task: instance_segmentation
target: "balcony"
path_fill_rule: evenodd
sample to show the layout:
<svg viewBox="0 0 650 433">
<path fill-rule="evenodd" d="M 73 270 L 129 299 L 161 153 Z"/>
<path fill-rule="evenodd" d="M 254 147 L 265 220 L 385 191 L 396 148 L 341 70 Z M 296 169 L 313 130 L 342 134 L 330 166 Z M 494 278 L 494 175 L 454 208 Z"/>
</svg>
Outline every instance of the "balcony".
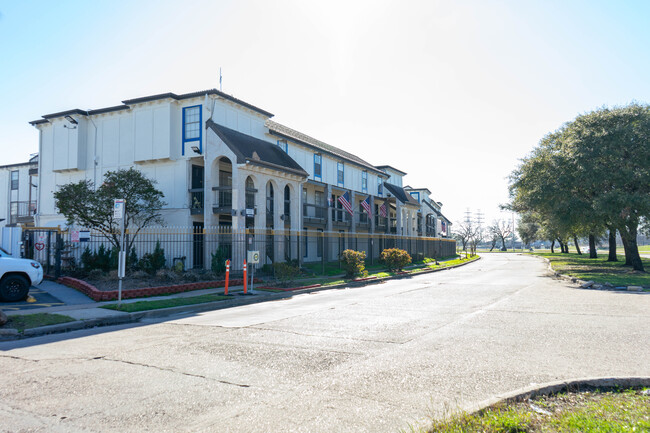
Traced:
<svg viewBox="0 0 650 433">
<path fill-rule="evenodd" d="M 355 221 L 358 227 L 370 227 L 370 219 L 368 215 L 365 211 L 358 211 L 360 212 L 355 212 Z"/>
<path fill-rule="evenodd" d="M 204 189 L 202 188 L 189 189 L 190 197 L 190 214 L 195 215 L 203 214 L 204 204 Z"/>
<path fill-rule="evenodd" d="M 222 187 L 213 187 L 214 194 L 213 213 L 216 214 L 232 214 L 232 186 L 224 186 Z"/>
<path fill-rule="evenodd" d="M 325 224 L 327 219 L 327 207 L 319 205 L 307 203 L 303 203 L 303 218 L 304 222 L 315 224 Z"/>
<path fill-rule="evenodd" d="M 332 221 L 333 225 L 339 227 L 351 227 L 351 215 L 344 209 L 331 209 Z"/>
<path fill-rule="evenodd" d="M 27 223 L 33 223 L 37 207 L 37 201 L 14 201 L 10 203 L 10 224 Z"/>
</svg>

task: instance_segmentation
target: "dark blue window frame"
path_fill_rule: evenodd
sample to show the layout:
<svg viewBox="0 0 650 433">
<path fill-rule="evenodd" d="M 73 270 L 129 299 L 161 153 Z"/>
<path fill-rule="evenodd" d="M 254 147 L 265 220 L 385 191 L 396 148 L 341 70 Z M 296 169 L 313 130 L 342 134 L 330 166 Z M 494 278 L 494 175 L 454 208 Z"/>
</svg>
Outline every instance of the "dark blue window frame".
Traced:
<svg viewBox="0 0 650 433">
<path fill-rule="evenodd" d="M 362 171 L 362 192 L 367 192 L 368 190 L 368 172 L 366 171 Z"/>
<path fill-rule="evenodd" d="M 318 179 L 322 180 L 322 155 L 316 153 L 315 155 L 314 153 L 314 178 L 318 178 Z M 318 171 L 317 169 L 318 166 Z"/>
<path fill-rule="evenodd" d="M 420 193 L 418 192 L 410 192 L 410 195 L 414 198 L 419 202 L 420 202 Z"/>
<path fill-rule="evenodd" d="M 202 155 L 202 105 L 196 105 L 194 106 L 183 107 L 182 118 L 182 155 L 185 156 L 185 144 L 197 141 L 199 142 L 199 150 Z M 186 110 L 193 108 L 199 108 L 199 137 L 193 138 L 186 138 Z"/>
<path fill-rule="evenodd" d="M 337 162 L 337 185 L 342 186 L 344 186 L 344 163 L 342 162 Z"/>
<path fill-rule="evenodd" d="M 288 144 L 287 140 L 281 139 L 283 140 L 277 140 L 277 144 L 284 152 L 288 154 Z"/>
<path fill-rule="evenodd" d="M 383 194 L 383 181 L 381 177 L 379 177 L 377 178 L 378 182 L 377 189 L 378 193 L 377 194 L 378 196 L 382 196 Z"/>
</svg>

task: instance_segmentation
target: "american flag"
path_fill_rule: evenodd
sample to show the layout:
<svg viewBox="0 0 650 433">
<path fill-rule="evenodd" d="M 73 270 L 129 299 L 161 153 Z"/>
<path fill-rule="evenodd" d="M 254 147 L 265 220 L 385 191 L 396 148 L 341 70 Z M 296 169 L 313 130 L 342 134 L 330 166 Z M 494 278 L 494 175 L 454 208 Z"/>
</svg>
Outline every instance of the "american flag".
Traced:
<svg viewBox="0 0 650 433">
<path fill-rule="evenodd" d="M 371 206 L 370 205 L 370 197 L 369 195 L 366 199 L 361 202 L 361 205 L 365 210 L 368 214 L 370 216 L 372 216 Z"/>
<path fill-rule="evenodd" d="M 347 211 L 350 215 L 353 215 L 353 211 L 352 206 L 350 202 L 350 197 L 349 192 L 346 191 L 345 194 L 339 197 L 338 200 Z"/>
<path fill-rule="evenodd" d="M 446 235 L 446 223 L 443 221 L 441 221 L 441 233 L 442 235 Z"/>
<path fill-rule="evenodd" d="M 385 202 L 380 206 L 379 211 L 380 215 L 385 218 L 388 216 L 387 205 L 386 207 L 386 202 Z"/>
</svg>

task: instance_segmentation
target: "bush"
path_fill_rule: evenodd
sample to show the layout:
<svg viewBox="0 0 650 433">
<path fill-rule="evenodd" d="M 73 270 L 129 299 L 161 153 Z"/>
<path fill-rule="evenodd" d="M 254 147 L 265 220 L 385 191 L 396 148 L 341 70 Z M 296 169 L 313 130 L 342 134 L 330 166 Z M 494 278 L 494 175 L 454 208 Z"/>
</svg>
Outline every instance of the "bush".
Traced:
<svg viewBox="0 0 650 433">
<path fill-rule="evenodd" d="M 346 271 L 346 278 L 353 278 L 358 276 L 363 277 L 369 275 L 365 269 L 365 263 L 366 253 L 362 251 L 356 251 L 349 249 L 347 249 L 342 252 L 341 256 L 341 260 L 343 267 Z"/>
<path fill-rule="evenodd" d="M 292 283 L 295 278 L 299 273 L 299 268 L 296 266 L 294 266 L 290 263 L 278 262 L 273 264 L 275 272 L 276 279 L 278 279 L 282 286 L 287 286 Z"/>
<path fill-rule="evenodd" d="M 404 250 L 399 249 L 395 248 L 387 249 L 382 251 L 380 258 L 386 265 L 390 271 L 399 271 L 403 269 L 403 267 L 411 263 L 411 256 Z"/>
<path fill-rule="evenodd" d="M 160 241 L 157 241 L 153 253 L 145 253 L 139 263 L 139 268 L 147 272 L 152 275 L 156 273 L 160 269 L 164 269 L 166 261 L 165 257 L 164 250 L 160 245 Z"/>
<path fill-rule="evenodd" d="M 81 262 L 84 269 L 90 271 L 94 269 L 98 269 L 106 272 L 112 269 L 117 269 L 117 257 L 118 253 L 117 250 L 107 249 L 102 243 L 96 252 L 92 251 L 87 246 L 81 256 Z"/>
<path fill-rule="evenodd" d="M 221 275 L 225 274 L 226 268 L 225 261 L 230 258 L 227 255 L 227 249 L 221 246 L 213 253 L 211 253 L 211 269 L 214 274 Z"/>
</svg>

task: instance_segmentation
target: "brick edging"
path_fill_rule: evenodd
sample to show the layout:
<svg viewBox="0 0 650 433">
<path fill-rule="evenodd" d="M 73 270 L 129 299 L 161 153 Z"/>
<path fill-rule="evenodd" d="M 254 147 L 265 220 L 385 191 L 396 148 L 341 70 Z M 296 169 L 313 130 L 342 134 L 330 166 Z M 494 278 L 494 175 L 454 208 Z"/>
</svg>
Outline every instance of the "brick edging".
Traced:
<svg viewBox="0 0 650 433">
<path fill-rule="evenodd" d="M 122 289 L 122 299 L 128 299 L 186 292 L 196 290 L 211 288 L 225 287 L 225 280 L 218 280 L 214 281 L 206 281 L 191 283 L 163 286 L 133 289 Z M 65 276 L 59 278 L 57 282 L 80 291 L 95 301 L 109 301 L 118 299 L 118 290 L 102 291 L 86 281 L 70 277 Z M 233 286 L 243 285 L 243 279 L 231 279 L 228 285 Z M 261 282 L 261 280 L 255 279 L 255 282 Z"/>
</svg>

